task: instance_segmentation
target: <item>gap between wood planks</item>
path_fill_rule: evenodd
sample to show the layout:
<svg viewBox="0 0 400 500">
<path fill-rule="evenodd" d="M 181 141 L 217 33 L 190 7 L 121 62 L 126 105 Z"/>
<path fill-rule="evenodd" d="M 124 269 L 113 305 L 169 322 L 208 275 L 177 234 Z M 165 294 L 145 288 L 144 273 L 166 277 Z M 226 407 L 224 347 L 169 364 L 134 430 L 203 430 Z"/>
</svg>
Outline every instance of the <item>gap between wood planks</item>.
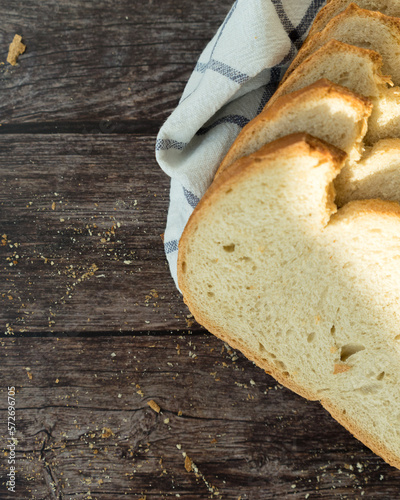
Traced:
<svg viewBox="0 0 400 500">
<path fill-rule="evenodd" d="M 114 134 L 130 134 L 153 135 L 155 143 L 155 137 L 160 129 L 160 125 L 159 121 L 143 120 L 115 120 L 103 119 L 105 120 L 79 121 L 63 121 L 45 122 L 5 123 L 0 126 L 0 135 L 15 134 L 84 134 L 88 136 L 101 133 Z"/>
</svg>

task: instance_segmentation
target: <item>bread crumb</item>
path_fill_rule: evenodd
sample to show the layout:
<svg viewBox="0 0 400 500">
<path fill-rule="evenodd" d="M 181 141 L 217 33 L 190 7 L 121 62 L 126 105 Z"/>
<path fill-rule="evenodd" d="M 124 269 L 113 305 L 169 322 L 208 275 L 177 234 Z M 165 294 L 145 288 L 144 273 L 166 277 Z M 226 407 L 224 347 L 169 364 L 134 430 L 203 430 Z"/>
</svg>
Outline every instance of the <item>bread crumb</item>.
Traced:
<svg viewBox="0 0 400 500">
<path fill-rule="evenodd" d="M 192 460 L 187 456 L 186 455 L 184 465 L 187 472 L 191 472 L 192 470 L 193 465 L 192 464 Z"/>
<path fill-rule="evenodd" d="M 102 438 L 107 438 L 113 436 L 114 436 L 114 434 L 110 428 L 106 428 L 106 427 L 102 429 L 101 439 Z"/>
<path fill-rule="evenodd" d="M 21 35 L 16 34 L 12 42 L 9 47 L 9 52 L 7 58 L 7 62 L 14 66 L 17 64 L 18 57 L 25 52 L 26 47 L 27 46 L 21 43 L 22 39 Z"/>
<path fill-rule="evenodd" d="M 150 408 L 154 410 L 155 412 L 160 413 L 161 408 L 160 407 L 154 400 L 151 400 L 146 403 L 150 406 Z"/>
<path fill-rule="evenodd" d="M 333 374 L 338 374 L 346 372 L 351 369 L 351 366 L 344 364 L 335 364 Z"/>
</svg>

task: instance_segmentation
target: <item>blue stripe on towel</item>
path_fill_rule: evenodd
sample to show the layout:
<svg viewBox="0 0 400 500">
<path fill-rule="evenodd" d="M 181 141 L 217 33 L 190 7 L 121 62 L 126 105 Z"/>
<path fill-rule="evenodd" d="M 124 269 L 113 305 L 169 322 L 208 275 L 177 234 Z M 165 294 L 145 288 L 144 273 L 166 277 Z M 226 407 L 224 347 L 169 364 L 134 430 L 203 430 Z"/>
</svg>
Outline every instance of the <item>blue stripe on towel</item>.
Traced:
<svg viewBox="0 0 400 500">
<path fill-rule="evenodd" d="M 244 73 L 239 71 L 224 63 L 211 58 L 208 63 L 204 63 L 198 62 L 195 68 L 196 71 L 203 73 L 208 69 L 216 72 L 239 84 L 246 82 L 250 77 Z"/>
<path fill-rule="evenodd" d="M 301 36 L 296 27 L 292 23 L 286 13 L 282 4 L 281 0 L 271 0 L 274 6 L 277 14 L 281 22 L 291 41 L 298 50 L 302 43 Z"/>
<path fill-rule="evenodd" d="M 325 4 L 325 0 L 313 0 L 307 10 L 300 23 L 297 27 L 297 31 L 301 37 L 307 32 L 311 25 L 319 9 Z"/>
<path fill-rule="evenodd" d="M 187 145 L 187 143 L 185 143 L 170 139 L 157 139 L 156 144 L 156 151 L 174 149 L 183 150 Z"/>
<path fill-rule="evenodd" d="M 280 70 L 279 66 L 276 66 L 271 69 L 270 77 L 270 81 L 266 84 L 259 106 L 256 113 L 258 115 L 263 109 L 266 104 L 272 96 L 276 90 L 279 83 L 280 77 Z"/>
<path fill-rule="evenodd" d="M 241 128 L 243 128 L 250 120 L 247 118 L 241 115 L 228 115 L 226 116 L 221 118 L 217 120 L 210 125 L 209 126 L 200 128 L 196 133 L 196 135 L 200 136 L 205 134 L 215 127 L 216 126 L 223 123 L 232 123 L 237 125 Z"/>
<path fill-rule="evenodd" d="M 178 240 L 173 240 L 165 243 L 164 246 L 165 253 L 168 254 L 178 251 Z"/>
<path fill-rule="evenodd" d="M 192 208 L 195 208 L 199 202 L 200 201 L 198 197 L 186 189 L 186 188 L 182 186 L 185 197 L 187 201 Z"/>
</svg>

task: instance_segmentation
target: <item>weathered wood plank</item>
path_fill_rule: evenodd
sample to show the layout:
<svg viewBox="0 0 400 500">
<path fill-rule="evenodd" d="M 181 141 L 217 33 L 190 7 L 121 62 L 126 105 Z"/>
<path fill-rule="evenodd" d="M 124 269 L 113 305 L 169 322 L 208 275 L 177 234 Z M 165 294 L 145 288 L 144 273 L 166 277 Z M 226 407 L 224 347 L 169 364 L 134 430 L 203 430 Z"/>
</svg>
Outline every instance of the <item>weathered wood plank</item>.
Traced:
<svg viewBox="0 0 400 500">
<path fill-rule="evenodd" d="M 154 137 L 101 134 L 95 135 L 22 135 L 0 136 L 0 332 L 54 332 L 58 334 L 93 331 L 102 332 L 122 332 L 191 327 L 193 322 L 169 274 L 160 235 L 164 232 L 169 196 L 169 179 L 158 166 L 154 158 Z"/>
<path fill-rule="evenodd" d="M 3 2 L 0 6 L 0 62 L 6 60 L 9 45 L 15 33 L 21 34 L 28 48 L 15 67 L 6 64 L 0 67 L 1 98 L 0 103 L 0 122 L 7 131 L 7 124 L 23 123 L 26 128 L 29 123 L 52 122 L 99 121 L 105 119 L 134 121 L 140 129 L 146 124 L 148 133 L 153 133 L 176 105 L 199 54 L 214 34 L 231 7 L 233 1 L 205 2 L 147 0 L 142 2 L 126 0 L 115 2 L 109 0 L 89 1 L 70 0 L 66 1 L 44 0 L 40 2 L 29 0 L 17 0 L 12 2 Z"/>
<path fill-rule="evenodd" d="M 79 339 L 73 338 L 1 339 L 2 362 L 0 366 L 0 432 L 4 449 L 8 439 L 6 424 L 6 386 L 16 386 L 18 484 L 19 498 L 81 498 L 116 499 L 125 497 L 155 499 L 173 498 L 198 499 L 212 498 L 264 500 L 282 498 L 317 499 L 397 498 L 400 472 L 390 467 L 348 434 L 316 403 L 310 403 L 278 385 L 266 374 L 240 355 L 236 355 L 215 338 L 209 335 L 132 337 Z M 4 490 L 4 480 L 8 465 L 3 453 L 0 464 L 2 499 L 16 498 Z M 183 452 L 197 465 L 197 473 L 185 471 Z M 161 408 L 161 413 L 157 413 L 146 404 L 153 399 Z"/>
</svg>

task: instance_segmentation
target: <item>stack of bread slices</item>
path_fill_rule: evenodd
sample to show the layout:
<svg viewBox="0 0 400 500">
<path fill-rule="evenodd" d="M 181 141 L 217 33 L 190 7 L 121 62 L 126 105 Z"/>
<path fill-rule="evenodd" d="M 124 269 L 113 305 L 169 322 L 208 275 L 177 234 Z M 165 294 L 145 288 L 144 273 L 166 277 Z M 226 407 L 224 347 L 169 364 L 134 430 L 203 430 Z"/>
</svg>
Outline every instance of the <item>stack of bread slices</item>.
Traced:
<svg viewBox="0 0 400 500">
<path fill-rule="evenodd" d="M 283 384 L 308 399 L 319 400 L 330 413 L 359 439 L 393 466 L 400 467 L 400 0 L 358 0 L 357 5 L 346 0 L 330 0 L 317 16 L 306 40 L 275 93 L 262 112 L 242 130 L 224 158 L 209 189 L 191 216 L 179 244 L 178 279 L 185 301 L 199 323 L 243 353 Z"/>
</svg>

